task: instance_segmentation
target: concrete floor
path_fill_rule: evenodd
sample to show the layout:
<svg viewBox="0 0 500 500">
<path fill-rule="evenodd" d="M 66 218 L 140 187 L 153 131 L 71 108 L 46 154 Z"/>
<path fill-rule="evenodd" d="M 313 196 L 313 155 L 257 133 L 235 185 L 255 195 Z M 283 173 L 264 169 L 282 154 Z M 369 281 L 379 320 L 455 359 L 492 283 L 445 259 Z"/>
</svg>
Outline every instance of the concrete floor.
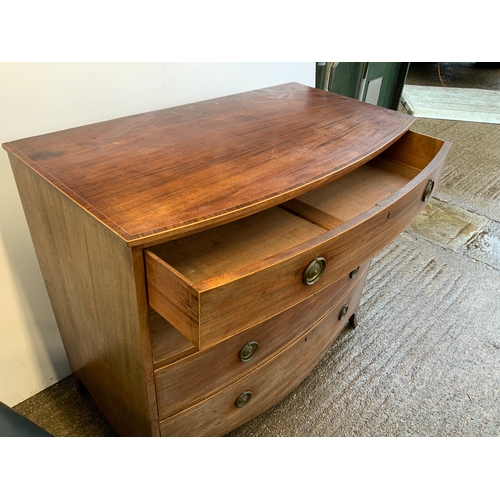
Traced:
<svg viewBox="0 0 500 500">
<path fill-rule="evenodd" d="M 297 389 L 268 411 L 232 432 L 228 436 L 500 436 L 500 250 L 500 125 L 418 119 L 412 130 L 452 141 L 453 145 L 440 183 L 430 203 L 414 224 L 374 258 L 358 314 L 360 324 L 355 330 L 347 326 L 311 374 Z M 57 436 L 113 436 L 117 435 L 96 408 L 91 398 L 79 395 L 69 377 L 14 408 Z M 450 86 L 498 90 L 500 86 L 500 69 L 479 68 L 473 63 L 441 63 L 441 78 Z M 415 85 L 440 85 L 436 63 L 416 63 L 411 65 L 407 83 Z"/>
<path fill-rule="evenodd" d="M 491 90 L 500 90 L 500 80 L 499 73 L 500 63 L 448 62 L 437 63 L 435 62 L 421 62 L 417 63 L 411 63 L 408 76 L 406 83 L 413 85 L 442 86 L 441 79 L 446 87 L 463 88 L 473 88 Z"/>
</svg>

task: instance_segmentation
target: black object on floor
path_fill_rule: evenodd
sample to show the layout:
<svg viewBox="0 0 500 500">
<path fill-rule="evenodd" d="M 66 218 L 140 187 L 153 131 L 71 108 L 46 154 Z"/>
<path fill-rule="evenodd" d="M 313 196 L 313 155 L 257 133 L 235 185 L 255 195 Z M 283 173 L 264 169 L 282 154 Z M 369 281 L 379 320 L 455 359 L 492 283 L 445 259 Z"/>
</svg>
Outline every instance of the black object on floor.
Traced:
<svg viewBox="0 0 500 500">
<path fill-rule="evenodd" d="M 51 437 L 52 435 L 25 417 L 21 415 L 0 401 L 0 437 Z"/>
</svg>

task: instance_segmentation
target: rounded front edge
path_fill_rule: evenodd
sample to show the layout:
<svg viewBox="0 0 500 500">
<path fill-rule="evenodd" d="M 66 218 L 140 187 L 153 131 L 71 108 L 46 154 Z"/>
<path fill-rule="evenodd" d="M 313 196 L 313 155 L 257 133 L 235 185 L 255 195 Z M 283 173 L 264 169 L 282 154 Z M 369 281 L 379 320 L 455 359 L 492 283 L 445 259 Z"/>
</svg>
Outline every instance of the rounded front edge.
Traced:
<svg viewBox="0 0 500 500">
<path fill-rule="evenodd" d="M 361 274 L 359 282 L 347 294 L 340 298 L 325 316 L 285 349 L 241 379 L 226 387 L 212 396 L 160 422 L 162 436 L 221 436 L 226 434 L 261 414 L 277 403 L 297 387 L 311 372 L 333 343 L 335 339 L 345 326 L 344 322 L 338 321 L 339 308 L 348 303 L 351 310 L 356 311 L 361 297 L 368 270 L 368 266 Z"/>
</svg>

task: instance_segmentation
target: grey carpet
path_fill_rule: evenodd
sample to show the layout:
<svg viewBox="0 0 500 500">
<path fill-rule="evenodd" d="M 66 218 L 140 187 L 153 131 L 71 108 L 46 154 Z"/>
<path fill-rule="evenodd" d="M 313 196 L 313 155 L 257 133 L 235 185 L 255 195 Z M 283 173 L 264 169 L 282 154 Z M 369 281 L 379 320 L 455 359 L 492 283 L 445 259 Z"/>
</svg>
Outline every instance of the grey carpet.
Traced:
<svg viewBox="0 0 500 500">
<path fill-rule="evenodd" d="M 269 411 L 231 433 L 232 436 L 491 436 L 500 434 L 500 314 L 496 305 L 500 302 L 500 275 L 489 271 L 482 264 L 435 245 L 407 231 L 374 258 L 359 311 L 359 325 L 356 330 L 347 327 L 309 377 L 292 393 Z"/>
<path fill-rule="evenodd" d="M 478 213 L 500 222 L 500 125 L 426 119 L 421 118 L 412 126 L 413 130 L 438 138 L 452 141 L 453 145 L 436 194 L 437 197 Z"/>
<path fill-rule="evenodd" d="M 347 327 L 308 378 L 291 394 L 264 414 L 232 432 L 232 436 L 500 436 L 500 245 L 498 245 L 500 212 L 500 125 L 456 122 L 444 120 L 418 119 L 411 129 L 454 143 L 434 198 L 444 201 L 440 206 L 453 205 L 464 213 L 479 214 L 487 224 L 465 236 L 458 245 L 435 241 L 415 232 L 426 234 L 426 220 L 422 214 L 419 225 L 412 226 L 374 258 L 359 310 L 359 325 L 356 331 Z"/>
</svg>

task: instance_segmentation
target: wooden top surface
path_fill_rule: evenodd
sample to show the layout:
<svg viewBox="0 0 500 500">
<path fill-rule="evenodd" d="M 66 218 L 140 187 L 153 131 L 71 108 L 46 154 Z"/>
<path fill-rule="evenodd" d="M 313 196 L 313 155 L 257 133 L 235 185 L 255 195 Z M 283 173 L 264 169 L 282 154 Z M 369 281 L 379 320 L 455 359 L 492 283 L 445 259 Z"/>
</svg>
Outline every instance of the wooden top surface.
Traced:
<svg viewBox="0 0 500 500">
<path fill-rule="evenodd" d="M 15 155 L 131 245 L 157 243 L 242 217 L 285 201 L 321 185 L 367 161 L 399 138 L 412 124 L 414 117 L 295 83 L 291 83 L 259 90 L 127 117 L 6 143 L 4 149 Z"/>
</svg>

